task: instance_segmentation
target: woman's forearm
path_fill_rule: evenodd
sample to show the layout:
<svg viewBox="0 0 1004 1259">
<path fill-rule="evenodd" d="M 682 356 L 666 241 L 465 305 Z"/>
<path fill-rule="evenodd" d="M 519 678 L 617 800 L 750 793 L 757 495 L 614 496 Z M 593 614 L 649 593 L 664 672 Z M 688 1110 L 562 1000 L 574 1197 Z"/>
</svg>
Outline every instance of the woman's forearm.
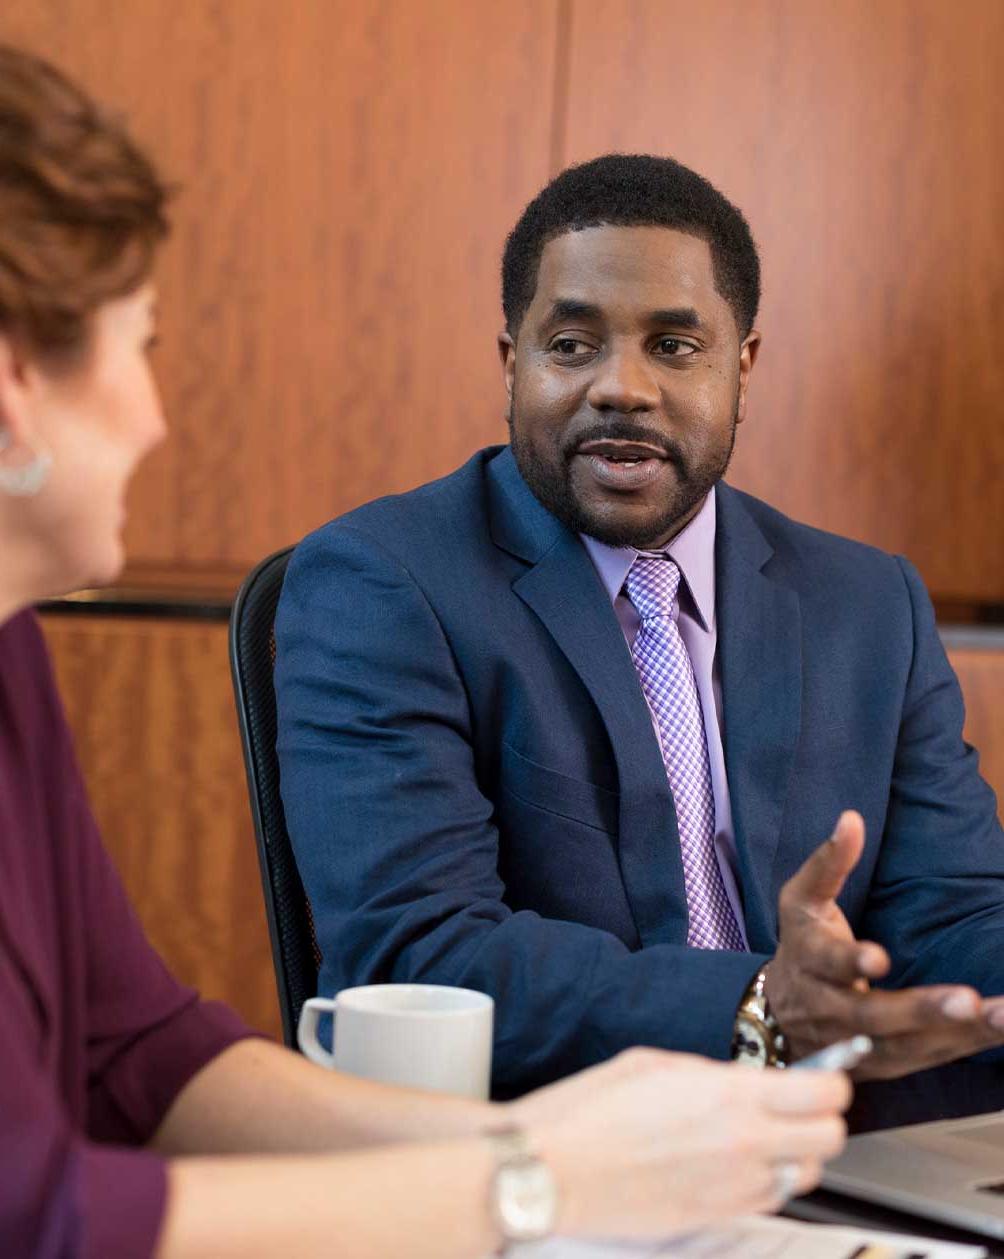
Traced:
<svg viewBox="0 0 1004 1259">
<path fill-rule="evenodd" d="M 277 1255 L 350 1259 L 403 1255 L 413 1259 L 474 1259 L 492 1254 L 501 1240 L 491 1220 L 489 1189 L 496 1161 L 486 1141 L 470 1139 L 322 1156 L 182 1159 L 169 1163 L 169 1195 L 156 1259 L 273 1259 Z"/>
<path fill-rule="evenodd" d="M 185 1090 L 161 1131 L 161 1147 L 201 1150 L 251 1143 L 286 1149 L 314 1148 L 332 1138 L 365 1147 L 335 1154 L 179 1159 L 169 1164 L 169 1197 L 158 1259 L 220 1259 L 275 1255 L 406 1256 L 410 1259 L 459 1259 L 490 1254 L 498 1243 L 490 1206 L 496 1154 L 487 1138 L 455 1134 L 516 1123 L 553 1178 L 557 1231 L 608 1236 L 659 1237 L 747 1213 L 777 1208 L 782 1193 L 803 1192 L 818 1183 L 822 1161 L 840 1150 L 847 1132 L 838 1115 L 851 1098 L 846 1078 L 822 1072 L 755 1072 L 655 1050 L 636 1050 L 506 1108 L 385 1089 L 284 1061 L 286 1085 L 272 1072 L 269 1056 L 238 1054 L 238 1046 Z M 778 1178 L 778 1168 L 797 1168 L 797 1183 Z M 413 1145 L 398 1143 L 425 1131 Z M 372 1141 L 399 1142 L 372 1149 Z M 240 1135 L 227 1138 L 228 1123 Z"/>
<path fill-rule="evenodd" d="M 230 1153 L 309 1153 L 407 1141 L 424 1141 L 475 1135 L 498 1123 L 497 1108 L 488 1103 L 389 1087 L 327 1070 L 265 1040 L 247 1040 L 230 1047 L 199 1072 L 178 1095 L 153 1139 L 153 1148 L 167 1155 Z"/>
</svg>

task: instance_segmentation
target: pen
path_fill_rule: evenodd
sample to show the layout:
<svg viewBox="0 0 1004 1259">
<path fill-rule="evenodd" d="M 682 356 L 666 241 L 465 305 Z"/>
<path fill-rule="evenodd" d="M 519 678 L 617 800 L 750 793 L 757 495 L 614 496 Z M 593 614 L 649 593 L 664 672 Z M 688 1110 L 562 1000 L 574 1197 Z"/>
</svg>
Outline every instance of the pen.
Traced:
<svg viewBox="0 0 1004 1259">
<path fill-rule="evenodd" d="M 793 1064 L 792 1069 L 838 1070 L 849 1071 L 861 1062 L 873 1049 L 873 1041 L 867 1035 L 857 1035 L 849 1039 L 835 1043 Z"/>
</svg>

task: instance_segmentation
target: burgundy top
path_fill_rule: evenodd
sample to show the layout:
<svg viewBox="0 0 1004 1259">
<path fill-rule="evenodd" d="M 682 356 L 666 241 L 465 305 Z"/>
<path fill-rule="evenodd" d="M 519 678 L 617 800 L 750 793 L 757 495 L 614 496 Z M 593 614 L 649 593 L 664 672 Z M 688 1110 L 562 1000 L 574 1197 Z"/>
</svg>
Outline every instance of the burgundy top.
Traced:
<svg viewBox="0 0 1004 1259">
<path fill-rule="evenodd" d="M 146 939 L 99 837 L 89 809 L 39 627 L 32 614 L 20 614 L 0 627 L 0 1255 L 36 1259 L 140 1259 L 153 1253 L 165 1202 L 165 1164 L 157 1154 L 134 1148 L 148 1141 L 180 1089 L 201 1067 L 248 1031 L 235 1015 L 176 983 Z"/>
</svg>

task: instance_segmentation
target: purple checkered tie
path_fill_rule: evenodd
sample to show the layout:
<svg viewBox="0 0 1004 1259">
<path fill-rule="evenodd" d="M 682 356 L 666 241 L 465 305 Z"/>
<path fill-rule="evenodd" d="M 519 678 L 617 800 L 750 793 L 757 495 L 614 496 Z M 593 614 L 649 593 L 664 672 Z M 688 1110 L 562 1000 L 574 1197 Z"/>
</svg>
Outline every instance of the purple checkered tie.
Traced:
<svg viewBox="0 0 1004 1259">
<path fill-rule="evenodd" d="M 714 846 L 715 810 L 703 716 L 691 660 L 675 619 L 680 570 L 672 559 L 637 557 L 625 581 L 626 594 L 642 619 L 631 654 L 657 727 L 663 759 L 676 810 L 689 915 L 687 942 L 692 947 L 741 951 L 746 949 L 725 889 Z"/>
</svg>

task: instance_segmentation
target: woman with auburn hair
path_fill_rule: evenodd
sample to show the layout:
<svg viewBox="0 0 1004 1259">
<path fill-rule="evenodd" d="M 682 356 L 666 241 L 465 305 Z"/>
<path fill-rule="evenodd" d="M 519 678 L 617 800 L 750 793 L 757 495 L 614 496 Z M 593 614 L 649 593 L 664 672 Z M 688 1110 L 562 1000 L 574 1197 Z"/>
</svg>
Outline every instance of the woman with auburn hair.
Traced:
<svg viewBox="0 0 1004 1259">
<path fill-rule="evenodd" d="M 847 1080 L 822 1073 L 758 1073 L 657 1051 L 635 1051 L 515 1103 L 493 1105 L 387 1088 L 324 1070 L 252 1034 L 233 1013 L 177 984 L 146 941 L 95 831 L 36 620 L 27 608 L 42 597 L 113 579 L 121 567 L 125 491 L 137 464 L 166 434 L 146 354 L 154 333 L 153 254 L 166 229 L 164 188 L 149 161 L 119 127 L 53 68 L 15 49 L 0 50 L 0 690 L 0 1254 L 20 1257 L 265 1256 L 478 1256 L 514 1238 L 493 1209 L 500 1130 L 518 1128 L 544 1169 L 556 1232 L 660 1235 L 778 1204 L 785 1193 L 815 1184 L 821 1161 L 841 1147 Z"/>
</svg>

